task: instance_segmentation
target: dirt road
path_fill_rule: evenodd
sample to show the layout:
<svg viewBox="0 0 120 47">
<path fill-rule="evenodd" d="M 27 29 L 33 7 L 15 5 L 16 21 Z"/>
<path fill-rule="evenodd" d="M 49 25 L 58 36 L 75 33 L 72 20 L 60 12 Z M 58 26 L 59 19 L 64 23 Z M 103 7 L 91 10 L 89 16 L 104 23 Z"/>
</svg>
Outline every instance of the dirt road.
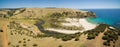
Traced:
<svg viewBox="0 0 120 47">
<path fill-rule="evenodd" d="M 3 30 L 3 47 L 8 47 L 8 43 L 7 32 L 7 24 L 8 23 L 4 24 L 2 28 Z"/>
<path fill-rule="evenodd" d="M 104 41 L 102 38 L 104 35 L 104 33 L 101 33 L 95 38 L 96 42 L 96 47 L 104 47 L 102 46 Z M 109 29 L 106 27 L 107 28 L 103 31 L 105 32 Z"/>
</svg>

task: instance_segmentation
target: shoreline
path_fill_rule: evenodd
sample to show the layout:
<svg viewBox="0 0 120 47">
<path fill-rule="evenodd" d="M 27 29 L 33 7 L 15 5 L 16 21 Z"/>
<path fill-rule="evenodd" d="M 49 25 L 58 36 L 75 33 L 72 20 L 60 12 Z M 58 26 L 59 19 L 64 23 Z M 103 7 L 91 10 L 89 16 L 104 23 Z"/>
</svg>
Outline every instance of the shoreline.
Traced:
<svg viewBox="0 0 120 47">
<path fill-rule="evenodd" d="M 80 24 L 86 29 L 84 30 L 90 30 L 95 28 L 98 24 L 94 24 L 87 21 L 87 19 L 83 18 L 81 19 L 79 19 Z"/>
</svg>

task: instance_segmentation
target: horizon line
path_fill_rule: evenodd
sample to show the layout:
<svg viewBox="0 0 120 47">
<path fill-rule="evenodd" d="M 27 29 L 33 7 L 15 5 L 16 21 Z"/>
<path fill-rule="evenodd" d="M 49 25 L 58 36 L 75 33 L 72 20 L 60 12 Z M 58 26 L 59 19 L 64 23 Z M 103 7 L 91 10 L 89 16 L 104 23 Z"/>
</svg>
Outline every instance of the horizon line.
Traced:
<svg viewBox="0 0 120 47">
<path fill-rule="evenodd" d="M 17 8 L 67 8 L 69 7 L 0 7 L 0 9 L 4 8 L 2 9 L 7 8 L 14 8 L 12 9 Z M 120 8 L 69 8 L 70 9 L 120 9 Z"/>
</svg>

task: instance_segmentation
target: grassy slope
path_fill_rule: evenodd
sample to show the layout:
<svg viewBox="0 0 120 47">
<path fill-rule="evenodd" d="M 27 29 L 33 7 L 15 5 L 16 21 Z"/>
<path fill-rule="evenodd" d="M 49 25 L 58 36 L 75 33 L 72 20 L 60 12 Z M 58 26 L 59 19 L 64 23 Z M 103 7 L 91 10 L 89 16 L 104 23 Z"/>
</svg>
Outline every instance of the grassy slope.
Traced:
<svg viewBox="0 0 120 47">
<path fill-rule="evenodd" d="M 77 11 L 79 10 L 69 9 L 61 8 L 57 8 L 51 9 L 53 8 L 49 9 L 51 8 L 47 9 L 49 8 L 26 8 L 26 12 L 25 10 L 24 12 L 14 16 L 11 18 L 21 18 L 25 17 L 23 16 L 28 17 L 26 16 L 31 17 L 34 18 L 32 17 L 37 18 L 41 18 L 45 16 L 47 16 L 55 12 L 59 12 L 60 13 L 66 11 L 72 12 Z M 31 15 L 32 16 L 30 16 L 30 15 Z"/>
</svg>

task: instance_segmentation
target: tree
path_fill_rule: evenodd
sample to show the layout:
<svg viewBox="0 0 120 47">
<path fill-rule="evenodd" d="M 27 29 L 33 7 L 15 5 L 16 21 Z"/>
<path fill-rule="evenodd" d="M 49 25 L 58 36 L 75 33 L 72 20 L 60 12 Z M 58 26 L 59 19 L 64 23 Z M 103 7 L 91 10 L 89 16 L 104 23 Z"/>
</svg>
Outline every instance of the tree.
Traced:
<svg viewBox="0 0 120 47">
<path fill-rule="evenodd" d="M 16 45 L 16 47 L 19 47 L 19 45 Z"/>
<path fill-rule="evenodd" d="M 86 39 L 94 39 L 95 37 L 95 35 L 91 34 L 87 36 L 89 37 Z"/>
<path fill-rule="evenodd" d="M 27 40 L 30 41 L 30 39 Z"/>
<path fill-rule="evenodd" d="M 67 41 L 72 39 L 72 36 L 66 35 L 62 37 L 63 42 L 64 41 Z"/>
<path fill-rule="evenodd" d="M 61 45 L 57 46 L 60 47 L 64 47 Z"/>
<path fill-rule="evenodd" d="M 102 37 L 103 40 L 108 40 L 110 38 L 107 36 L 108 35 Z"/>
<path fill-rule="evenodd" d="M 26 38 L 23 38 L 23 40 L 26 40 Z"/>
<path fill-rule="evenodd" d="M 33 46 L 39 46 L 37 44 L 33 44 Z"/>
<path fill-rule="evenodd" d="M 26 44 L 23 44 L 23 46 L 26 46 Z"/>
<path fill-rule="evenodd" d="M 103 45 L 110 46 L 110 43 L 108 42 L 104 42 Z"/>
<path fill-rule="evenodd" d="M 0 28 L 0 32 L 3 32 L 2 28 L 1 30 Z"/>
<path fill-rule="evenodd" d="M 79 38 L 75 38 L 75 41 L 79 41 Z"/>
<path fill-rule="evenodd" d="M 118 32 L 119 37 L 120 36 L 120 32 Z"/>
<path fill-rule="evenodd" d="M 21 43 L 23 41 L 18 41 L 18 43 Z"/>
<path fill-rule="evenodd" d="M 10 43 L 12 42 L 8 42 L 8 45 L 12 44 Z"/>
</svg>

